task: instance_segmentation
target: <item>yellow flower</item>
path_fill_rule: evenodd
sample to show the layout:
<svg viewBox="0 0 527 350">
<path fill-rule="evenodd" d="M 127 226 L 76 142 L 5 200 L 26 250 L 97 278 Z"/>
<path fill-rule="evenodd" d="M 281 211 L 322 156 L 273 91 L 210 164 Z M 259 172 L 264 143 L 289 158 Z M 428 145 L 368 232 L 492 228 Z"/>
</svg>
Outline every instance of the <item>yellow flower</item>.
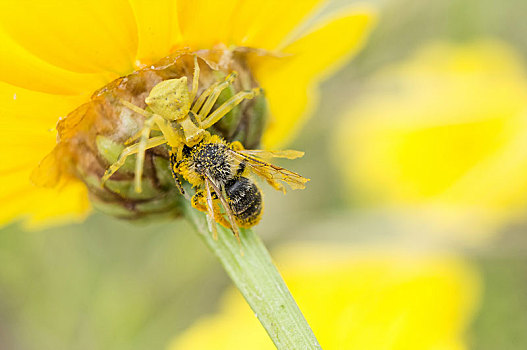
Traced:
<svg viewBox="0 0 527 350">
<path fill-rule="evenodd" d="M 324 349 L 413 350 L 466 350 L 465 333 L 479 299 L 479 281 L 474 271 L 465 263 L 454 258 L 414 256 L 391 252 L 365 252 L 356 255 L 356 248 L 337 246 L 295 245 L 282 250 L 277 256 L 277 262 L 292 293 Z M 194 349 L 274 349 L 273 345 L 239 294 L 232 290 L 226 297 L 218 313 L 199 320 L 172 343 L 169 350 Z"/>
<path fill-rule="evenodd" d="M 29 175 L 43 157 L 52 150 L 56 142 L 55 125 L 59 119 L 87 101 L 92 93 L 111 81 L 157 61 L 178 49 L 185 48 L 192 50 L 209 49 L 221 43 L 227 47 L 242 46 L 281 53 L 280 57 L 263 56 L 253 60 L 250 68 L 265 91 L 273 118 L 264 137 L 265 146 L 275 146 L 293 134 L 316 99 L 315 88 L 318 81 L 349 58 L 361 45 L 372 22 L 372 13 L 366 9 L 348 9 L 340 14 L 313 19 L 323 0 L 224 1 L 198 0 L 189 1 L 163 0 L 150 2 L 138 0 L 56 1 L 34 2 L 20 1 L 6 2 L 0 14 L 0 70 L 1 118 L 0 139 L 2 150 L 0 165 L 2 209 L 0 213 L 0 224 L 25 214 L 30 225 L 67 219 L 82 219 L 89 209 L 85 185 L 74 179 L 61 183 L 58 189 L 36 188 L 29 180 Z"/>
<path fill-rule="evenodd" d="M 505 44 L 493 41 L 482 41 L 471 44 L 461 45 L 437 43 L 423 48 L 406 61 L 384 69 L 375 76 L 365 90 L 369 92 L 354 105 L 351 113 L 337 131 L 336 144 L 338 164 L 343 168 L 351 193 L 373 206 L 409 209 L 413 216 L 423 214 L 440 227 L 453 229 L 457 227 L 476 236 L 490 234 L 496 226 L 522 212 L 527 202 L 527 78 L 520 58 Z"/>
</svg>

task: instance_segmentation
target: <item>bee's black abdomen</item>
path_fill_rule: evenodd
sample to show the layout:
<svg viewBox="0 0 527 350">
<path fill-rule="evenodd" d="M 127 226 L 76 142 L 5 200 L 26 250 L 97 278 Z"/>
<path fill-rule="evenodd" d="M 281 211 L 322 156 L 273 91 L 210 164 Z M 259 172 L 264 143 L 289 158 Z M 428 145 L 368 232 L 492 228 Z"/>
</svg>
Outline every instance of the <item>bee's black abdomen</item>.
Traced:
<svg viewBox="0 0 527 350">
<path fill-rule="evenodd" d="M 243 177 L 238 177 L 228 181 L 225 185 L 226 196 L 230 207 L 238 223 L 242 227 L 250 227 L 255 225 L 259 221 L 262 210 L 262 196 L 258 187 L 251 181 L 247 178 Z"/>
</svg>

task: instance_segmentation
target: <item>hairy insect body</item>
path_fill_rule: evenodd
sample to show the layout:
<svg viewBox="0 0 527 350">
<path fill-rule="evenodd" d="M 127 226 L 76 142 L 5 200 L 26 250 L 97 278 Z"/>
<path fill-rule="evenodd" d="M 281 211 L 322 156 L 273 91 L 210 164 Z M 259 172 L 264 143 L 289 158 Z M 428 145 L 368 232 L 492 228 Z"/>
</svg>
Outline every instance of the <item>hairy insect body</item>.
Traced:
<svg viewBox="0 0 527 350">
<path fill-rule="evenodd" d="M 245 228 L 254 226 L 259 222 L 262 215 L 263 207 L 262 194 L 259 188 L 249 179 L 245 177 L 237 177 L 228 181 L 225 185 L 225 191 L 227 200 L 232 210 L 238 225 Z"/>
<path fill-rule="evenodd" d="M 232 176 L 237 170 L 235 165 L 229 159 L 228 152 L 228 146 L 220 141 L 218 137 L 212 137 L 212 140 L 203 142 L 190 149 L 190 155 L 182 160 L 182 164 L 187 165 L 187 170 L 182 171 L 183 177 L 192 184 L 198 184 L 203 182 L 203 179 L 207 174 L 220 185 L 224 185 Z M 200 177 L 198 183 L 193 179 Z M 185 157 L 185 149 L 182 154 Z"/>
<path fill-rule="evenodd" d="M 228 144 L 218 136 L 212 135 L 193 147 L 184 147 L 182 151 L 182 159 L 177 162 L 177 155 L 171 155 L 172 166 L 175 174 L 180 174 L 187 181 L 194 186 L 201 186 L 207 178 L 211 179 L 222 193 L 218 194 L 212 190 L 212 195 L 216 200 L 219 196 L 224 195 L 231 210 L 237 225 L 241 227 L 251 227 L 258 223 L 261 217 L 263 206 L 261 191 L 254 182 L 245 176 L 247 163 L 243 160 L 239 161 L 231 155 L 235 152 L 233 144 Z M 203 190 L 197 192 L 192 201 L 194 207 L 202 211 L 205 206 L 205 194 Z"/>
</svg>

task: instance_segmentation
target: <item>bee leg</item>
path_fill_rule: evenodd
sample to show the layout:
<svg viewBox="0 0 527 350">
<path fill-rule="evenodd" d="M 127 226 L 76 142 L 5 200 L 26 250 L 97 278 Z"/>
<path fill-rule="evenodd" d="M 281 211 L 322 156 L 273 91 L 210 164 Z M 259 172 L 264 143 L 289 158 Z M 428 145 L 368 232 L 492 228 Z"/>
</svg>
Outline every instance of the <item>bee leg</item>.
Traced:
<svg viewBox="0 0 527 350">
<path fill-rule="evenodd" d="M 219 82 L 212 85 L 203 92 L 192 107 L 192 112 L 199 115 L 199 121 L 203 120 L 207 116 L 223 90 L 229 86 L 234 80 L 237 76 L 237 72 L 233 72 L 225 78 L 223 82 L 219 83 Z"/>
<path fill-rule="evenodd" d="M 226 220 L 221 212 L 219 206 L 215 204 L 216 199 L 212 198 L 212 194 L 211 192 L 210 202 L 211 204 L 209 206 L 209 200 L 208 195 L 205 190 L 198 190 L 194 195 L 191 200 L 192 207 L 207 214 L 207 218 L 209 226 L 209 229 L 213 234 L 215 238 L 217 236 L 217 232 L 213 223 L 214 221 L 227 228 L 231 229 L 230 223 Z M 210 219 L 213 222 L 209 222 Z"/>
<path fill-rule="evenodd" d="M 127 157 L 131 155 L 139 152 L 139 147 L 137 143 L 133 145 L 125 148 L 121 153 L 117 161 L 110 166 L 103 175 L 101 179 L 101 185 L 102 185 L 121 167 L 122 167 L 125 162 Z M 145 146 L 145 150 L 156 147 L 167 142 L 163 136 L 158 136 L 160 137 L 155 137 L 147 140 Z"/>
<path fill-rule="evenodd" d="M 207 207 L 203 204 L 205 203 L 204 196 L 204 192 L 203 190 L 199 190 L 192 196 L 191 201 L 191 205 L 196 209 L 203 212 L 207 212 Z"/>
<path fill-rule="evenodd" d="M 172 174 L 175 181 L 176 186 L 178 189 L 181 195 L 185 197 L 186 199 L 190 199 L 183 187 L 182 183 L 179 177 L 172 167 Z"/>
<path fill-rule="evenodd" d="M 202 119 L 201 123 L 203 129 L 206 129 L 213 125 L 217 122 L 239 104 L 244 100 L 248 99 L 252 99 L 262 93 L 262 88 L 255 88 L 251 90 L 239 92 L 233 96 L 204 119 Z"/>
<path fill-rule="evenodd" d="M 205 190 L 198 190 L 191 199 L 191 203 L 194 208 L 207 214 L 207 223 L 209 230 L 213 235 L 213 237 L 216 241 L 217 237 L 217 232 L 216 221 L 220 221 L 221 214 L 216 212 L 213 205 L 211 195 L 209 198 L 210 190 L 207 194 L 207 198 L 205 198 Z M 217 217 L 216 214 L 220 214 Z"/>
<path fill-rule="evenodd" d="M 176 152 L 171 151 L 170 153 L 171 167 L 171 172 L 173 177 L 175 181 L 176 186 L 180 192 L 180 194 L 186 198 L 187 200 L 191 200 L 191 199 L 184 189 L 181 181 L 179 176 L 178 175 L 178 167 L 179 165 L 177 159 L 178 150 L 174 151 Z"/>
<path fill-rule="evenodd" d="M 245 149 L 241 142 L 239 141 L 235 141 L 231 143 L 230 146 L 234 151 L 238 151 L 245 150 Z"/>
</svg>

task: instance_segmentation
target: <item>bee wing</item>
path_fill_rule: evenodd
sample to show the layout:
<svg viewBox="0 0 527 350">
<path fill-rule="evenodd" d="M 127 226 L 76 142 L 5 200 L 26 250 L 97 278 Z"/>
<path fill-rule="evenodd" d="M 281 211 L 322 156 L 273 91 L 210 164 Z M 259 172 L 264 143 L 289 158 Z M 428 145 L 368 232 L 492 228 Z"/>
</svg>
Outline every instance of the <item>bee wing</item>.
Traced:
<svg viewBox="0 0 527 350">
<path fill-rule="evenodd" d="M 240 151 L 231 150 L 231 154 L 237 163 L 245 163 L 252 172 L 262 177 L 274 188 L 285 193 L 286 189 L 283 183 L 288 184 L 293 190 L 298 189 L 305 189 L 305 183 L 310 180 L 298 174 L 283 168 L 279 167 L 252 156 L 245 154 Z M 261 152 L 267 152 L 266 150 Z"/>
<path fill-rule="evenodd" d="M 275 151 L 259 150 L 239 150 L 238 153 L 245 155 L 257 157 L 265 159 L 278 158 L 294 159 L 302 157 L 304 154 L 304 152 L 293 150 L 279 150 Z"/>
<path fill-rule="evenodd" d="M 213 234 L 213 239 L 217 240 L 218 235 L 217 230 L 216 224 L 216 220 L 214 212 L 213 202 L 211 192 L 209 185 L 209 180 L 205 178 L 205 182 L 206 194 L 207 195 L 206 199 L 207 213 L 208 211 L 207 220 L 209 228 L 209 229 Z"/>
<path fill-rule="evenodd" d="M 231 225 L 231 229 L 238 241 L 240 240 L 239 235 L 240 237 L 240 232 L 229 204 L 223 195 L 221 190 L 214 182 L 208 173 L 205 176 L 206 181 L 206 185 L 210 185 L 216 193 L 219 199 L 223 206 Z M 207 186 L 207 191 L 211 191 L 210 190 Z"/>
</svg>

